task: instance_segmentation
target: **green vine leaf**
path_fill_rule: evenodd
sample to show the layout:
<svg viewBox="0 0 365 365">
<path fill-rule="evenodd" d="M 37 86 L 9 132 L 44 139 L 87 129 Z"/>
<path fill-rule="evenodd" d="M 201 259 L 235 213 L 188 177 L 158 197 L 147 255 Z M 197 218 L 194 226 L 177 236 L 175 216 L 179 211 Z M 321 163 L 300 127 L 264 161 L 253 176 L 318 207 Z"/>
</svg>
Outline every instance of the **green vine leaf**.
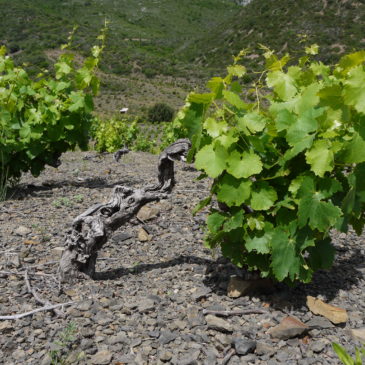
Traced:
<svg viewBox="0 0 365 365">
<path fill-rule="evenodd" d="M 311 229 L 317 229 L 321 232 L 326 232 L 338 222 L 342 215 L 341 209 L 329 201 L 323 201 L 323 194 L 320 192 L 315 190 L 315 185 L 314 180 L 310 177 L 306 177 L 303 182 L 299 192 L 300 199 L 298 207 L 298 218 L 299 226 L 303 227 L 308 223 Z"/>
<path fill-rule="evenodd" d="M 219 142 L 214 145 L 207 145 L 202 148 L 197 154 L 195 160 L 195 165 L 197 169 L 204 170 L 209 177 L 215 178 L 219 176 L 223 172 L 226 167 L 226 163 L 228 155 L 226 150 Z"/>
<path fill-rule="evenodd" d="M 251 187 L 252 181 L 239 180 L 228 174 L 226 174 L 222 179 L 218 185 L 218 191 L 217 196 L 218 200 L 225 203 L 229 206 L 239 206 L 245 202 L 250 196 L 251 191 Z"/>
<path fill-rule="evenodd" d="M 350 77 L 345 81 L 345 86 L 343 92 L 344 99 L 347 104 L 353 106 L 360 113 L 365 114 L 365 72 L 363 66 L 358 66 L 350 71 L 349 74 Z"/>
<path fill-rule="evenodd" d="M 266 81 L 268 86 L 273 88 L 275 92 L 281 99 L 285 101 L 290 99 L 296 95 L 297 89 L 295 80 L 292 76 L 281 71 L 270 72 L 267 76 Z"/>
<path fill-rule="evenodd" d="M 216 233 L 220 231 L 223 224 L 227 217 L 218 212 L 215 212 L 208 217 L 207 222 L 208 229 L 213 233 Z"/>
<path fill-rule="evenodd" d="M 308 262 L 314 270 L 323 269 L 329 269 L 333 262 L 336 250 L 328 238 L 318 242 L 316 242 L 316 246 L 308 248 L 309 256 Z"/>
<path fill-rule="evenodd" d="M 260 132 L 264 129 L 267 123 L 267 118 L 255 112 L 252 112 L 247 114 L 242 118 L 238 118 L 238 128 L 243 131 L 247 128 L 253 133 Z"/>
<path fill-rule="evenodd" d="M 223 228 L 224 231 L 229 232 L 238 228 L 242 226 L 244 219 L 244 212 L 241 208 L 239 211 L 235 213 L 232 217 L 225 222 Z"/>
<path fill-rule="evenodd" d="M 301 263 L 300 259 L 297 254 L 296 249 L 295 241 L 289 238 L 288 234 L 279 228 L 274 231 L 272 238 L 271 244 L 272 248 L 272 262 L 271 267 L 276 279 L 280 281 L 284 280 L 288 275 L 293 281 L 300 272 Z"/>
<path fill-rule="evenodd" d="M 245 109 L 247 108 L 247 104 L 243 101 L 241 99 L 238 94 L 235 93 L 231 91 L 225 90 L 223 92 L 223 96 L 226 101 L 238 109 Z"/>
<path fill-rule="evenodd" d="M 222 121 L 219 122 L 215 120 L 216 119 L 210 117 L 206 119 L 203 125 L 208 134 L 209 135 L 213 138 L 215 138 L 219 136 L 228 131 L 228 126 L 226 122 Z"/>
<path fill-rule="evenodd" d="M 253 189 L 251 196 L 250 205 L 253 210 L 258 210 L 258 211 L 270 209 L 274 204 L 278 197 L 276 192 L 274 188 L 270 186 L 267 182 L 259 182 L 254 184 Z"/>
<path fill-rule="evenodd" d="M 329 141 L 325 140 L 316 140 L 313 145 L 312 148 L 305 153 L 307 163 L 311 166 L 311 170 L 318 176 L 323 177 L 326 172 L 331 172 L 334 167 L 334 154 Z"/>
<path fill-rule="evenodd" d="M 344 149 L 339 153 L 339 159 L 345 163 L 351 164 L 352 163 L 358 163 L 365 162 L 365 141 L 363 137 L 363 133 L 361 134 L 357 133 L 356 131 L 353 135 L 352 139 L 349 141 L 344 145 Z"/>
<path fill-rule="evenodd" d="M 271 250 L 271 244 L 273 235 L 273 231 L 269 229 L 273 227 L 267 226 L 268 230 L 261 231 L 261 232 L 252 237 L 248 236 L 245 239 L 245 245 L 248 252 L 256 251 L 257 253 L 262 254 L 269 254 Z"/>
<path fill-rule="evenodd" d="M 253 175 L 257 174 L 261 172 L 263 167 L 260 157 L 252 151 L 248 152 L 239 153 L 238 151 L 234 151 L 227 157 L 227 165 L 228 163 L 227 171 L 232 175 L 237 178 L 247 178 Z"/>
</svg>

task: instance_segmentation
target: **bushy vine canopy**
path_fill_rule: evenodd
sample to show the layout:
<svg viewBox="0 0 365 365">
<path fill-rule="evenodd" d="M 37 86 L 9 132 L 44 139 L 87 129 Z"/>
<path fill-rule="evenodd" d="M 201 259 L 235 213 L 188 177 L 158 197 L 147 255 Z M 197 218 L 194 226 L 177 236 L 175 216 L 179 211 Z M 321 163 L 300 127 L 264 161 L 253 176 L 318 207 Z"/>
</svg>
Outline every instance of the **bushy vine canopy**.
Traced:
<svg viewBox="0 0 365 365">
<path fill-rule="evenodd" d="M 309 282 L 315 270 L 330 267 L 333 261 L 335 251 L 329 235 L 331 228 L 346 232 L 351 224 L 359 235 L 364 227 L 365 180 L 365 50 L 346 55 L 334 67 L 313 60 L 319 48 L 315 45 L 306 48 L 306 54 L 296 62 L 292 61 L 288 54 L 279 59 L 270 49 L 264 48 L 264 68 L 255 83 L 247 88 L 242 81 L 247 73 L 246 69 L 241 63 L 245 55 L 244 50 L 236 57 L 226 77 L 214 77 L 208 83 L 209 93 L 192 93 L 188 96 L 186 105 L 179 113 L 175 123 L 185 129 L 193 144 L 189 158 L 195 160 L 195 166 L 207 177 L 214 178 L 210 195 L 199 204 L 197 210 L 209 204 L 213 196 L 227 208 L 223 210 L 211 208 L 207 223 L 206 244 L 210 247 L 221 246 L 223 254 L 239 266 L 245 266 L 252 270 L 259 270 L 262 276 L 289 282 L 298 281 Z"/>
</svg>

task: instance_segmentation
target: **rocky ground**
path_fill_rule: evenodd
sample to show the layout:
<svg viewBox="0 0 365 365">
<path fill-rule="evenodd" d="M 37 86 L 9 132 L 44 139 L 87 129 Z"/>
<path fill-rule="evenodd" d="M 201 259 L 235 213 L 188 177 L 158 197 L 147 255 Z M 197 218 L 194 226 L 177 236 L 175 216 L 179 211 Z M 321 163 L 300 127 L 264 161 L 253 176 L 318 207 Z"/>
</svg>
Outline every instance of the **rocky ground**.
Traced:
<svg viewBox="0 0 365 365">
<path fill-rule="evenodd" d="M 319 272 L 311 284 L 288 288 L 283 285 L 273 285 L 261 292 L 254 292 L 235 298 L 226 295 L 232 275 L 246 276 L 220 258 L 218 251 L 214 255 L 203 246 L 203 233 L 204 213 L 192 218 L 191 210 L 208 192 L 208 182 L 196 181 L 197 172 L 179 163 L 176 167 L 177 186 L 168 200 L 153 204 L 143 212 L 144 216 L 119 230 L 102 250 L 97 265 L 97 280 L 84 280 L 72 285 L 65 285 L 60 292 L 57 277 L 57 266 L 62 250 L 64 236 L 73 218 L 95 203 L 107 201 L 115 184 L 122 184 L 135 187 L 156 182 L 157 156 L 140 153 L 131 153 L 123 157 L 120 163 L 113 162 L 112 155 L 76 152 L 64 154 L 59 169 L 48 168 L 37 178 L 26 175 L 11 197 L 0 204 L 0 315 L 13 315 L 41 308 L 43 304 L 37 302 L 34 293 L 42 300 L 48 300 L 51 304 L 75 302 L 64 307 L 65 317 L 57 316 L 51 311 L 42 311 L 20 319 L 0 321 L 0 364 L 8 364 L 162 364 L 230 364 L 340 364 L 331 346 L 332 342 L 341 343 L 351 354 L 364 336 L 365 284 L 365 247 L 363 238 L 352 234 L 332 234 L 337 253 L 335 267 L 329 272 Z M 348 315 L 346 323 L 335 325 L 323 316 L 315 315 L 309 310 L 306 301 L 309 295 L 346 310 Z M 209 311 L 230 312 L 209 314 Z"/>
</svg>

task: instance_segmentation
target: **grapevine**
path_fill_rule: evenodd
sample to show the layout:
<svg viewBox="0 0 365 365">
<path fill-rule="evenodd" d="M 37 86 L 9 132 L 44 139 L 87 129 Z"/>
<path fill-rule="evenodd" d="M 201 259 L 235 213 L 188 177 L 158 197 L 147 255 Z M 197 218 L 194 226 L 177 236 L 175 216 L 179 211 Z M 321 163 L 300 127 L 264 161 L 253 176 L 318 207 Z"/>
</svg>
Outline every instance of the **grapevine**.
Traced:
<svg viewBox="0 0 365 365">
<path fill-rule="evenodd" d="M 266 47 L 263 55 L 265 67 L 253 87 L 247 91 L 242 81 L 247 71 L 242 63 L 247 51 L 242 51 L 234 60 L 225 77 L 214 77 L 207 83 L 210 93 L 190 93 L 184 106 L 177 116 L 177 122 L 182 125 L 192 142 L 189 158 L 202 173 L 201 178 L 208 177 L 213 179 L 210 195 L 199 203 L 196 211 L 210 204 L 214 198 L 219 202 L 220 209 L 211 204 L 207 224 L 206 245 L 212 248 L 220 246 L 223 254 L 238 266 L 260 271 L 261 275 L 290 283 L 296 281 L 309 282 L 317 269 L 329 269 L 333 263 L 335 251 L 330 238 L 331 228 L 347 233 L 350 224 L 359 235 L 364 227 L 365 180 L 365 50 L 344 56 L 336 65 L 330 66 L 314 60 L 319 46 L 306 47 L 306 54 L 296 62 L 287 54 L 281 59 Z"/>
<path fill-rule="evenodd" d="M 77 146 L 84 150 L 88 147 L 90 125 L 93 118 L 91 113 L 93 109 L 93 96 L 98 92 L 99 84 L 96 72 L 104 46 L 107 24 L 98 37 L 99 45 L 92 46 L 91 56 L 85 59 L 81 65 L 75 62 L 75 55 L 68 50 L 72 41 L 73 31 L 70 36 L 68 44 L 62 47 L 63 51 L 54 66 L 54 74 L 42 73 L 35 79 L 30 78 L 26 70 L 21 67 L 16 67 L 11 57 L 6 55 L 6 47 L 0 47 L 0 170 L 0 181 L 15 180 L 19 178 L 23 172 L 29 171 L 37 177 L 46 164 L 57 166 L 60 155 L 64 152 Z"/>
</svg>

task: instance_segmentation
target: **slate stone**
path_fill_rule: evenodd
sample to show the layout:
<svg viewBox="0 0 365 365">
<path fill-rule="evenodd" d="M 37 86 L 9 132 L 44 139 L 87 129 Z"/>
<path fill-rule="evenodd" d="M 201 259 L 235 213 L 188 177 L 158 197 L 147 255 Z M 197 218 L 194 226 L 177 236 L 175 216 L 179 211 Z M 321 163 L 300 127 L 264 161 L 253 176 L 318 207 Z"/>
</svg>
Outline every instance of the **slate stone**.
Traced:
<svg viewBox="0 0 365 365">
<path fill-rule="evenodd" d="M 200 301 L 202 299 L 207 297 L 212 292 L 211 288 L 206 287 L 202 287 L 200 288 L 199 288 L 194 292 L 192 296 L 195 301 Z"/>
<path fill-rule="evenodd" d="M 119 332 L 119 333 L 115 335 L 110 337 L 107 341 L 110 345 L 112 345 L 120 343 L 128 343 L 129 341 L 127 335 L 126 336 L 125 332 Z"/>
<path fill-rule="evenodd" d="M 256 343 L 255 341 L 243 338 L 239 338 L 234 340 L 234 346 L 237 354 L 240 355 L 245 355 L 254 351 L 256 347 Z"/>
<path fill-rule="evenodd" d="M 83 351 L 84 350 L 91 348 L 93 346 L 94 342 L 93 340 L 87 338 L 83 338 L 80 343 L 80 347 Z"/>
<path fill-rule="evenodd" d="M 350 332 L 352 336 L 352 337 L 358 340 L 363 343 L 365 343 L 365 326 L 364 328 L 352 329 L 351 328 Z"/>
<path fill-rule="evenodd" d="M 136 347 L 140 345 L 141 345 L 142 341 L 142 339 L 140 338 L 136 338 L 132 340 L 130 346 L 132 348 Z"/>
<path fill-rule="evenodd" d="M 164 362 L 167 362 L 171 360 L 173 355 L 170 351 L 164 351 L 166 350 L 162 351 L 159 355 L 159 359 Z"/>
<path fill-rule="evenodd" d="M 95 365 L 106 365 L 110 364 L 111 360 L 113 355 L 107 350 L 103 350 L 96 353 L 96 354 L 91 357 L 91 363 Z"/>
<path fill-rule="evenodd" d="M 208 348 L 209 349 L 204 349 L 204 354 L 205 352 L 206 357 L 203 364 L 206 365 L 216 365 L 217 363 L 217 351 L 216 349 Z"/>
<path fill-rule="evenodd" d="M 197 365 L 198 363 L 197 361 L 200 354 L 200 350 L 196 350 L 198 351 L 193 351 L 180 355 L 175 361 L 175 358 L 172 362 L 177 365 Z"/>
<path fill-rule="evenodd" d="M 169 331 L 164 330 L 166 331 L 161 331 L 161 332 L 160 336 L 158 340 L 159 340 L 160 344 L 165 345 L 173 341 L 177 338 L 177 334 Z"/>
<path fill-rule="evenodd" d="M 13 232 L 17 235 L 21 236 L 25 236 L 31 233 L 32 231 L 32 230 L 24 226 L 20 226 Z"/>
<path fill-rule="evenodd" d="M 156 330 L 157 331 L 149 331 L 148 334 L 150 337 L 157 338 L 160 336 L 160 332 Z"/>
<path fill-rule="evenodd" d="M 91 328 L 87 327 L 89 328 L 82 328 L 80 331 L 81 336 L 87 338 L 93 337 L 95 335 L 95 331 Z"/>
<path fill-rule="evenodd" d="M 138 303 L 138 307 L 137 308 L 140 313 L 146 313 L 154 310 L 156 307 L 154 300 L 146 298 L 144 298 Z"/>
<path fill-rule="evenodd" d="M 111 318 L 109 314 L 101 311 L 98 311 L 94 318 L 95 322 L 101 325 L 105 325 L 110 323 L 113 322 L 113 318 Z"/>
<path fill-rule="evenodd" d="M 281 362 L 282 363 L 287 363 L 289 358 L 290 354 L 289 354 L 287 349 L 279 349 L 281 350 L 276 353 L 275 358 Z"/>
<path fill-rule="evenodd" d="M 112 239 L 114 242 L 119 243 L 117 242 L 122 242 L 129 239 L 133 237 L 133 235 L 127 232 L 121 232 L 123 233 L 118 233 L 113 236 Z"/>
<path fill-rule="evenodd" d="M 313 352 L 316 353 L 320 353 L 325 349 L 326 345 L 326 343 L 322 340 L 319 340 L 312 342 L 310 347 Z"/>
<path fill-rule="evenodd" d="M 227 332 L 229 333 L 233 332 L 233 328 L 231 324 L 227 321 L 223 319 L 213 315 L 208 315 L 205 317 L 208 327 L 208 328 L 223 332 Z"/>
<path fill-rule="evenodd" d="M 319 316 L 313 316 L 309 321 L 305 323 L 308 327 L 318 329 L 324 329 L 333 328 L 334 326 L 327 318 Z"/>
<path fill-rule="evenodd" d="M 276 351 L 276 350 L 273 346 L 268 344 L 264 342 L 257 342 L 256 344 L 256 348 L 255 353 L 260 356 L 265 355 L 267 355 L 272 356 Z"/>
<path fill-rule="evenodd" d="M 24 350 L 22 349 L 18 349 L 13 352 L 12 356 L 15 360 L 19 361 L 24 358 L 25 358 L 26 354 Z"/>
<path fill-rule="evenodd" d="M 77 309 L 81 311 L 86 311 L 90 310 L 91 307 L 93 302 L 90 300 L 86 300 L 81 302 L 76 306 L 76 310 Z"/>
<path fill-rule="evenodd" d="M 190 328 L 192 328 L 203 325 L 207 322 L 206 321 L 202 313 L 198 309 L 189 307 L 187 310 L 187 317 Z"/>
<path fill-rule="evenodd" d="M 267 331 L 272 337 L 280 339 L 287 339 L 301 335 L 306 332 L 309 328 L 297 318 L 293 316 L 287 316 L 281 321 L 279 325 L 271 328 Z"/>
</svg>

